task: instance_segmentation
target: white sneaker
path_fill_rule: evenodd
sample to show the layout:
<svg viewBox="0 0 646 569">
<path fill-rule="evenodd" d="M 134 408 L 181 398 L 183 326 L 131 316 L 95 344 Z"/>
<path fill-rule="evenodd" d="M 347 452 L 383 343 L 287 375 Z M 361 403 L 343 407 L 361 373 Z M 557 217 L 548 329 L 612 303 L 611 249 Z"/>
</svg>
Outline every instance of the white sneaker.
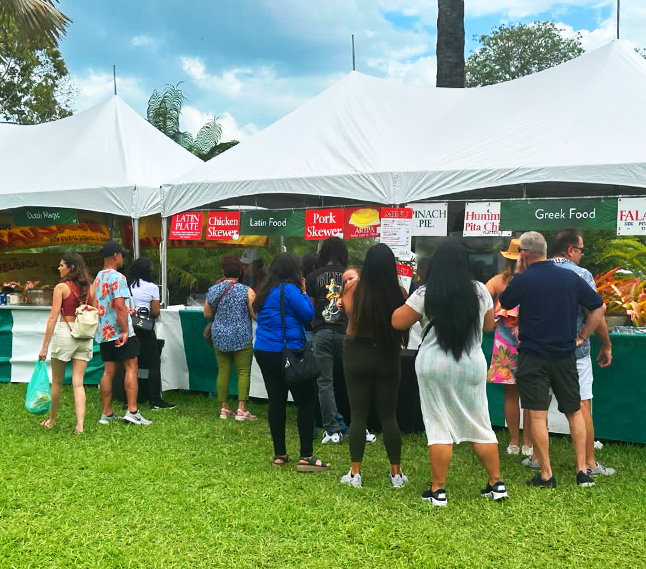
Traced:
<svg viewBox="0 0 646 569">
<path fill-rule="evenodd" d="M 602 442 L 598 441 L 595 441 L 594 444 L 594 449 L 599 450 L 601 450 L 603 447 L 604 446 Z"/>
<path fill-rule="evenodd" d="M 533 447 L 527 446 L 528 445 L 523 445 L 521 451 L 522 455 L 525 456 L 529 456 L 529 457 L 533 456 Z"/>
<path fill-rule="evenodd" d="M 340 444 L 343 437 L 344 436 L 340 433 L 336 433 L 328 434 L 325 430 L 322 441 L 322 444 L 332 444 L 336 445 Z"/>
<path fill-rule="evenodd" d="M 100 420 L 99 419 L 99 424 L 106 425 L 112 422 L 118 421 L 122 418 L 118 416 L 117 415 L 113 413 L 109 416 L 102 414 Z"/>
<path fill-rule="evenodd" d="M 373 434 L 370 433 L 368 429 L 366 429 L 366 443 L 370 443 L 371 444 L 376 442 L 377 438 L 377 436 Z"/>
<path fill-rule="evenodd" d="M 394 475 L 390 474 L 390 479 L 391 483 L 394 488 L 400 488 L 404 486 L 408 483 L 408 479 L 406 475 L 402 473 L 400 474 Z"/>
<path fill-rule="evenodd" d="M 128 422 L 132 424 L 139 425 L 151 425 L 152 421 L 147 420 L 143 417 L 139 411 L 132 413 L 129 411 L 124 415 L 123 420 L 124 422 Z"/>
<path fill-rule="evenodd" d="M 350 470 L 347 474 L 341 477 L 340 482 L 355 488 L 362 488 L 362 481 L 361 474 L 357 474 L 353 476 Z"/>
<path fill-rule="evenodd" d="M 510 444 L 507 448 L 507 454 L 512 455 L 519 455 L 521 450 L 519 446 Z"/>
</svg>

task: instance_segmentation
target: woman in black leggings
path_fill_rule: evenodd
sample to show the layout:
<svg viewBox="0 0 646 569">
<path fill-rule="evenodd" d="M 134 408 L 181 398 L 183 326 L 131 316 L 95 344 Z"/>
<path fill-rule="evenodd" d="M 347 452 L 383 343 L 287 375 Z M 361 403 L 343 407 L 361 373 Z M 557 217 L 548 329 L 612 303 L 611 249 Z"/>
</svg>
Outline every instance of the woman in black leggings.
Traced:
<svg viewBox="0 0 646 569">
<path fill-rule="evenodd" d="M 344 342 L 344 369 L 351 411 L 350 440 L 351 470 L 340 479 L 342 483 L 361 488 L 361 466 L 366 442 L 365 433 L 371 402 L 374 401 L 383 431 L 383 439 L 391 466 L 390 481 L 395 488 L 403 487 L 409 481 L 400 468 L 402 440 L 396 417 L 397 398 L 400 380 L 400 349 L 407 344 L 407 332 L 396 331 L 391 324 L 392 313 L 405 302 L 405 293 L 399 284 L 394 254 L 389 247 L 382 243 L 369 248 L 360 279 L 349 284 L 344 291 L 341 304 L 348 317 L 348 334 Z"/>
</svg>

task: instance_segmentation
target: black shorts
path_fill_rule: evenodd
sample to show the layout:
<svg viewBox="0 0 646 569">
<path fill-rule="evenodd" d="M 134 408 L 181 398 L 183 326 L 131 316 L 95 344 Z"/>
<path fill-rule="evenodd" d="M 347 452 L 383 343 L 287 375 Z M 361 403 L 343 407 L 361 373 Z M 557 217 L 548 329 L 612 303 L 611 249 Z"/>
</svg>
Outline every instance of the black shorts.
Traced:
<svg viewBox="0 0 646 569">
<path fill-rule="evenodd" d="M 564 359 L 554 360 L 543 359 L 533 353 L 521 350 L 518 355 L 518 367 L 516 375 L 516 382 L 520 395 L 522 408 L 528 410 L 547 411 L 549 407 L 549 392 L 550 386 L 558 402 L 558 410 L 565 414 L 572 414 L 580 409 L 580 390 L 575 355 Z"/>
<path fill-rule="evenodd" d="M 118 347 L 116 345 L 116 341 L 106 342 L 100 343 L 100 351 L 103 362 L 121 362 L 138 357 L 140 352 L 140 345 L 138 337 L 134 336 L 129 338 L 125 345 Z"/>
</svg>

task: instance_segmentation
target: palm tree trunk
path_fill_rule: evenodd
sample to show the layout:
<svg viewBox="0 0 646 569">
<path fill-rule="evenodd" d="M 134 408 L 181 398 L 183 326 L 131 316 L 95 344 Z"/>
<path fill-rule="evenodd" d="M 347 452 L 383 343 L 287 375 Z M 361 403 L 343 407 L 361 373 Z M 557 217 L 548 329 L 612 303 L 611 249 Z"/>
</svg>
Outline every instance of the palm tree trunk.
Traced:
<svg viewBox="0 0 646 569">
<path fill-rule="evenodd" d="M 436 87 L 444 87 L 463 88 L 465 84 L 465 64 L 464 53 L 465 41 L 464 18 L 464 0 L 438 0 L 437 45 L 437 68 Z"/>
</svg>

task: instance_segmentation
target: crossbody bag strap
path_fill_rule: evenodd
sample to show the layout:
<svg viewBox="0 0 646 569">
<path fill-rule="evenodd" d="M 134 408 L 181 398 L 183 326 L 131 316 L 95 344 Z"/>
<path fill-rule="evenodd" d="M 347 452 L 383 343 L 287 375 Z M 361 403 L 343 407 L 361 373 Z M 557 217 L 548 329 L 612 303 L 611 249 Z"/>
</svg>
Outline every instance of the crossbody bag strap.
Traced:
<svg viewBox="0 0 646 569">
<path fill-rule="evenodd" d="M 280 304 L 281 322 L 282 328 L 283 340 L 285 347 L 287 344 L 286 336 L 285 317 L 285 294 L 284 285 L 282 282 L 280 285 Z"/>
<path fill-rule="evenodd" d="M 217 311 L 222 300 L 231 289 L 235 286 L 236 282 L 232 281 L 224 290 L 218 298 L 214 306 L 213 313 L 214 311 L 214 318 Z"/>
<path fill-rule="evenodd" d="M 431 320 L 426 328 L 424 332 L 419 346 L 418 351 L 421 347 L 424 341 L 431 329 L 434 325 L 434 320 Z"/>
</svg>

